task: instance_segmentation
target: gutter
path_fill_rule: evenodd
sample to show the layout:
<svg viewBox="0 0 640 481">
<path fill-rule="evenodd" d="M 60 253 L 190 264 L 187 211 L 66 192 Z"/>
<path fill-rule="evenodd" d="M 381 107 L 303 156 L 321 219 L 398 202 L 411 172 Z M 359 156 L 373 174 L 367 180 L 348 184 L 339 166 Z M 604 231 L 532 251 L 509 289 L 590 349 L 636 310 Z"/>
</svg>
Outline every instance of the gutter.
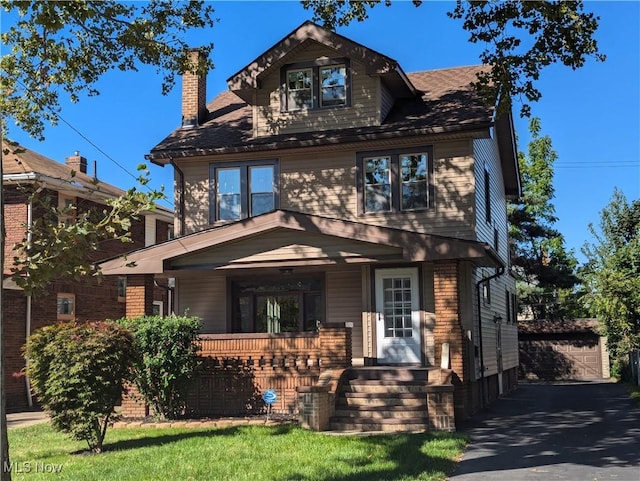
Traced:
<svg viewBox="0 0 640 481">
<path fill-rule="evenodd" d="M 481 390 L 480 409 L 482 409 L 486 406 L 485 399 L 485 370 L 483 346 L 482 333 L 482 322 L 481 299 L 481 284 L 490 282 L 490 281 L 503 275 L 505 271 L 505 267 L 498 267 L 493 275 L 482 279 L 476 282 L 478 324 L 478 338 L 480 350 L 480 363 L 481 373 L 480 384 Z"/>
<path fill-rule="evenodd" d="M 32 308 L 32 296 L 28 295 L 26 299 L 26 309 L 25 332 L 25 342 L 28 340 L 31 334 Z M 31 386 L 29 377 L 26 368 L 29 362 L 28 358 L 25 358 L 25 379 L 28 408 L 33 408 L 33 399 L 31 393 Z M 27 208 L 27 243 L 30 244 L 32 237 L 31 230 L 33 218 L 33 203 L 30 201 Z"/>
</svg>

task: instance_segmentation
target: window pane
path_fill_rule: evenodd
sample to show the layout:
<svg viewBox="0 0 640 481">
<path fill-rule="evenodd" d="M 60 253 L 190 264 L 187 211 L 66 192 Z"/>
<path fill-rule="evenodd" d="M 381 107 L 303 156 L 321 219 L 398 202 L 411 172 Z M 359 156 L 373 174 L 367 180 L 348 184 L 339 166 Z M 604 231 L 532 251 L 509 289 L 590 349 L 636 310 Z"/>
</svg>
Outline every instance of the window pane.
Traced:
<svg viewBox="0 0 640 481">
<path fill-rule="evenodd" d="M 251 210 L 250 215 L 253 216 L 271 211 L 275 208 L 274 195 L 274 170 L 273 166 L 259 166 L 257 167 L 250 167 L 250 195 L 251 199 L 250 206 Z"/>
<path fill-rule="evenodd" d="M 321 94 L 321 105 L 325 106 L 338 105 L 344 105 L 346 102 L 346 68 L 343 64 L 338 66 L 324 67 L 320 69 L 321 85 L 322 85 Z"/>
<path fill-rule="evenodd" d="M 256 317 L 257 331 L 270 333 L 291 332 L 299 332 L 299 317 L 300 309 L 298 296 L 256 296 Z"/>
<path fill-rule="evenodd" d="M 289 71 L 287 74 L 287 109 L 292 110 L 306 108 L 310 108 L 313 106 L 312 95 L 312 72 L 309 68 L 308 69 L 300 70 Z"/>
<path fill-rule="evenodd" d="M 241 218 L 241 202 L 240 195 L 241 191 L 240 172 L 240 168 L 217 169 L 216 195 L 217 215 L 217 220 L 236 220 Z"/>
<path fill-rule="evenodd" d="M 67 315 L 74 316 L 74 298 L 69 296 L 58 296 L 57 301 L 57 314 L 62 315 Z"/>
<path fill-rule="evenodd" d="M 390 172 L 390 159 L 386 157 L 370 158 L 364 160 L 364 181 L 365 185 L 364 191 L 365 211 L 369 212 L 374 211 L 390 211 L 391 203 Z"/>
<path fill-rule="evenodd" d="M 323 311 L 321 301 L 321 295 L 318 293 L 304 293 L 304 322 L 303 329 L 306 331 L 315 331 L 323 320 Z"/>
<path fill-rule="evenodd" d="M 428 207 L 428 183 L 427 166 L 428 158 L 427 154 L 415 154 L 411 155 L 401 155 L 400 157 L 402 184 L 402 204 L 401 208 L 404 210 L 417 209 L 423 209 Z"/>
</svg>

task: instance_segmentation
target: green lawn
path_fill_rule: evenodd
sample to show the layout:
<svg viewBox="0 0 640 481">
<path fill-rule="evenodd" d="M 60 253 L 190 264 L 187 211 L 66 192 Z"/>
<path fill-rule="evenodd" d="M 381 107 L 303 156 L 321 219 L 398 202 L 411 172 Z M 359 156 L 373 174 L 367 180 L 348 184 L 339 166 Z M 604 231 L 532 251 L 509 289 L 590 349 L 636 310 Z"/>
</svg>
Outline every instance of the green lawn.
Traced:
<svg viewBox="0 0 640 481">
<path fill-rule="evenodd" d="M 309 481 L 313 480 L 332 481 L 419 481 L 443 480 L 453 469 L 466 441 L 462 433 L 400 434 L 368 437 L 323 435 L 292 426 L 243 426 L 228 428 L 193 429 L 187 428 L 143 428 L 109 429 L 105 443 L 105 452 L 99 455 L 83 453 L 85 444 L 68 440 L 65 436 L 52 430 L 47 423 L 34 426 L 9 430 L 10 454 L 13 465 L 13 480 L 134 481 L 155 480 L 228 481 Z"/>
</svg>

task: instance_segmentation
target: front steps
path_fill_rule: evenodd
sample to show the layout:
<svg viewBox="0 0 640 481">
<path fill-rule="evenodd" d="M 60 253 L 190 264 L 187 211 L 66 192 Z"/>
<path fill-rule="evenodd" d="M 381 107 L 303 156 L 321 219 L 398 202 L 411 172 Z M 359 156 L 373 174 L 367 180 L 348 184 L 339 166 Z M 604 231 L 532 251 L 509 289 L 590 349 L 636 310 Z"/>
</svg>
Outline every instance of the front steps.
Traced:
<svg viewBox="0 0 640 481">
<path fill-rule="evenodd" d="M 349 432 L 417 432 L 429 430 L 429 420 L 427 408 L 427 390 L 429 370 L 425 368 L 371 367 L 369 368 L 352 368 L 346 371 L 336 393 L 334 414 L 330 420 L 330 429 L 334 431 Z"/>
</svg>

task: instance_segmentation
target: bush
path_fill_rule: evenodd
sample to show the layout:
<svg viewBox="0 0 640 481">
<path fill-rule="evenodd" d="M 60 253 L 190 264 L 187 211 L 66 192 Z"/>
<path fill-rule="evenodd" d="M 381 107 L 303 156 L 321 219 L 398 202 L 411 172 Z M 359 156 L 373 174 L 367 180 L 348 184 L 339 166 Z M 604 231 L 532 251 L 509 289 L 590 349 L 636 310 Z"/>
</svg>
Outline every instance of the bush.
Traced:
<svg viewBox="0 0 640 481">
<path fill-rule="evenodd" d="M 77 324 L 69 322 L 45 327 L 36 331 L 29 337 L 24 350 L 28 362 L 27 370 L 33 389 L 43 407 L 49 414 L 54 428 L 67 433 L 74 439 L 86 441 L 93 452 L 101 452 L 104 439 L 108 425 L 115 419 L 114 407 L 120 400 L 125 388 L 125 382 L 130 379 L 133 350 L 133 339 L 130 331 L 112 322 L 100 322 Z"/>
<path fill-rule="evenodd" d="M 174 419 L 184 414 L 188 390 L 196 376 L 199 345 L 195 342 L 200 329 L 200 320 L 195 317 L 172 316 L 167 317 L 149 316 L 119 320 L 134 333 L 134 377 L 133 382 L 140 394 L 153 409 L 155 413 L 163 418 Z"/>
</svg>

